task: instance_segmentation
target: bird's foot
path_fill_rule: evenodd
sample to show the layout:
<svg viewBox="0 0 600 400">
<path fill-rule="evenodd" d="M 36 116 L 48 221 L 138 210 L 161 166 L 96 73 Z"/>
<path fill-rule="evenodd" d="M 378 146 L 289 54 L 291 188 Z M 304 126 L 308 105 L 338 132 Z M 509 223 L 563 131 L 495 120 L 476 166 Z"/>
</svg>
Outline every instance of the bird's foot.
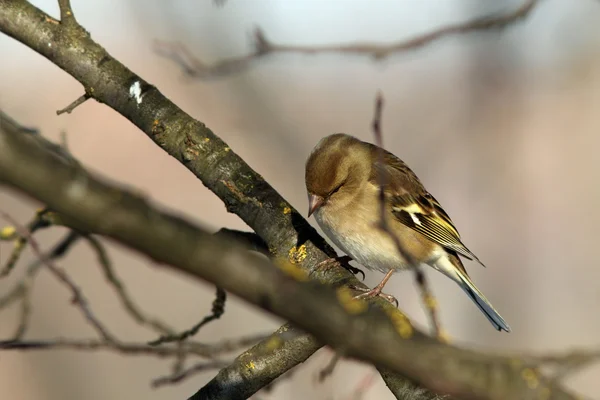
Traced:
<svg viewBox="0 0 600 400">
<path fill-rule="evenodd" d="M 399 304 L 397 299 L 393 296 L 382 292 L 382 288 L 377 286 L 372 289 L 361 288 L 353 286 L 350 286 L 351 289 L 364 292 L 364 293 L 358 295 L 353 298 L 360 299 L 367 299 L 379 296 L 386 300 L 397 307 Z"/>
<path fill-rule="evenodd" d="M 365 280 L 365 273 L 360 269 L 352 266 L 348 263 L 354 260 L 349 256 L 342 256 L 338 257 L 335 257 L 327 259 L 319 263 L 315 268 L 318 269 L 335 263 L 339 263 L 342 267 L 346 269 L 355 275 L 362 274 L 362 279 Z"/>
</svg>

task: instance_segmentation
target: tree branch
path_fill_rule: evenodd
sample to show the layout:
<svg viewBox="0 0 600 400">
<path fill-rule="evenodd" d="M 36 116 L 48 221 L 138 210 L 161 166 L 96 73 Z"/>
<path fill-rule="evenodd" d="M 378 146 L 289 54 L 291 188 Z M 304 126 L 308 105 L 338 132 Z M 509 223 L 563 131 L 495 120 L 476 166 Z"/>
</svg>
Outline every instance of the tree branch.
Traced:
<svg viewBox="0 0 600 400">
<path fill-rule="evenodd" d="M 79 166 L 67 163 L 54 153 L 39 145 L 37 137 L 3 129 L 0 133 L 0 181 L 44 202 L 52 209 L 78 223 L 85 231 L 96 232 L 116 240 L 188 275 L 208 281 L 274 314 L 285 318 L 345 355 L 374 363 L 379 366 L 397 372 L 418 384 L 440 393 L 445 393 L 466 399 L 529 399 L 573 400 L 577 397 L 566 390 L 555 380 L 548 379 L 539 371 L 513 357 L 487 355 L 450 346 L 415 331 L 402 314 L 389 307 L 384 309 L 374 304 L 355 300 L 351 291 L 343 286 L 335 290 L 314 280 L 309 280 L 306 272 L 287 260 L 279 260 L 277 269 L 262 257 L 252 255 L 242 246 L 215 236 L 188 222 L 153 207 L 143 198 L 83 173 Z M 17 161 L 26 164 L 29 168 L 11 168 Z M 277 351 L 278 343 L 273 343 L 268 350 Z"/>
<path fill-rule="evenodd" d="M 540 0 L 524 0 L 523 4 L 511 12 L 481 17 L 468 21 L 449 25 L 421 35 L 388 44 L 368 43 L 339 44 L 319 46 L 278 44 L 268 40 L 264 32 L 259 28 L 254 31 L 253 38 L 253 49 L 249 54 L 229 58 L 210 64 L 206 63 L 192 55 L 184 45 L 155 41 L 155 50 L 157 54 L 173 61 L 180 66 L 187 75 L 196 78 L 203 79 L 216 78 L 238 73 L 248 68 L 255 62 L 271 54 L 282 53 L 314 54 L 331 53 L 370 56 L 378 60 L 403 52 L 420 49 L 438 40 L 455 35 L 487 30 L 505 28 L 527 18 Z"/>
</svg>

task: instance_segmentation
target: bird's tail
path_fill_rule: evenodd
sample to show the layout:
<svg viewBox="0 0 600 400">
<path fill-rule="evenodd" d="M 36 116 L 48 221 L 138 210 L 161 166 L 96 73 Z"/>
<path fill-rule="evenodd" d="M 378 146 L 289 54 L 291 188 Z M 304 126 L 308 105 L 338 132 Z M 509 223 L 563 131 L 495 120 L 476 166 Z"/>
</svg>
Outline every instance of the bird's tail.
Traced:
<svg viewBox="0 0 600 400">
<path fill-rule="evenodd" d="M 502 331 L 510 332 L 511 330 L 509 326 L 483 294 L 475 285 L 467 274 L 463 265 L 458 256 L 451 257 L 450 261 L 454 264 L 458 263 L 460 265 L 456 265 L 453 272 L 456 274 L 455 279 L 458 284 L 468 295 L 471 299 L 478 307 L 497 330 Z"/>
</svg>

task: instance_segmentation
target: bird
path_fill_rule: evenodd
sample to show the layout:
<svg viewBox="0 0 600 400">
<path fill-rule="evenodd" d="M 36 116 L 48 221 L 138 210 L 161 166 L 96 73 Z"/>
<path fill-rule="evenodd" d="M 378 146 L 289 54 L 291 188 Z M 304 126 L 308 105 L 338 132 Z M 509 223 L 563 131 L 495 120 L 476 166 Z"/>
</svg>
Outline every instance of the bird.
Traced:
<svg viewBox="0 0 600 400">
<path fill-rule="evenodd" d="M 393 273 L 411 268 L 414 263 L 429 265 L 457 283 L 498 331 L 510 332 L 510 327 L 469 277 L 460 257 L 473 260 L 485 266 L 463 243 L 458 231 L 447 213 L 440 204 L 425 188 L 415 173 L 397 156 L 373 144 L 362 141 L 348 134 L 336 133 L 322 138 L 308 156 L 305 167 L 305 181 L 309 204 L 308 218 L 313 215 L 322 230 L 331 241 L 349 257 L 371 270 L 376 270 L 386 274 L 383 280 L 373 289 L 365 291 L 360 297 L 387 296 L 381 291 Z M 387 230 L 382 230 L 378 224 L 382 216 L 382 201 Z M 384 196 L 380 197 L 382 186 Z M 396 236 L 396 242 L 389 234 Z"/>
</svg>

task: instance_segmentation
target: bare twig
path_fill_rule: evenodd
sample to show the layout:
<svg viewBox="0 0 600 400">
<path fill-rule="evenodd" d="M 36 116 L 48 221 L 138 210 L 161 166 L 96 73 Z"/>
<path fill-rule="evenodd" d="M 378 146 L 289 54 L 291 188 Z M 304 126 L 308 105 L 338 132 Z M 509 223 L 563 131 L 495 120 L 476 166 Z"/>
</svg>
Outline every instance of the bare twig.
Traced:
<svg viewBox="0 0 600 400">
<path fill-rule="evenodd" d="M 211 313 L 210 315 L 206 316 L 199 322 L 191 328 L 178 334 L 161 336 L 161 337 L 149 343 L 151 345 L 158 345 L 164 343 L 183 341 L 197 333 L 202 327 L 208 323 L 221 317 L 224 312 L 226 297 L 226 292 L 217 286 L 215 300 L 213 301 Z"/>
<path fill-rule="evenodd" d="M 70 0 L 58 0 L 58 3 L 60 11 L 61 20 L 61 24 L 65 24 L 68 25 L 73 23 L 77 23 L 71 7 Z"/>
<path fill-rule="evenodd" d="M 8 226 L 2 229 L 7 240 L 14 240 L 14 246 L 10 255 L 5 264 L 0 271 L 0 278 L 8 276 L 14 268 L 27 245 L 27 237 L 18 234 L 18 232 L 14 226 Z M 27 227 L 27 231 L 33 233 L 39 229 L 47 227 L 52 224 L 45 218 L 49 210 L 44 208 L 37 211 L 33 219 L 29 223 Z"/>
<path fill-rule="evenodd" d="M 114 341 L 113 337 L 98 319 L 91 310 L 86 299 L 80 289 L 62 269 L 54 264 L 52 260 L 45 255 L 41 250 L 37 242 L 26 227 L 22 226 L 8 214 L 0 209 L 0 216 L 15 226 L 20 235 L 26 238 L 30 244 L 32 249 L 43 263 L 59 281 L 69 288 L 73 296 L 72 301 L 81 311 L 87 320 L 95 329 L 102 338 L 109 342 Z"/>
<path fill-rule="evenodd" d="M 259 28 L 255 29 L 252 37 L 253 41 L 253 50 L 246 55 L 227 58 L 212 64 L 208 64 L 191 55 L 187 48 L 180 44 L 159 42 L 155 42 L 155 51 L 160 55 L 173 61 L 181 67 L 187 75 L 195 78 L 204 79 L 221 77 L 242 71 L 250 67 L 253 63 L 267 55 L 277 53 L 288 53 L 311 54 L 332 53 L 370 56 L 377 60 L 399 53 L 421 48 L 443 38 L 454 35 L 505 27 L 523 20 L 532 12 L 539 0 L 524 0 L 523 4 L 511 12 L 476 18 L 470 21 L 453 24 L 411 38 L 388 44 L 368 43 L 358 43 L 343 45 L 308 46 L 279 44 L 274 43 L 267 39 L 263 31 Z"/>
<path fill-rule="evenodd" d="M 174 329 L 170 327 L 165 323 L 158 319 L 149 317 L 137 306 L 125 287 L 115 272 L 107 252 L 101 242 L 94 235 L 88 234 L 83 237 L 90 245 L 96 254 L 99 263 L 104 274 L 105 278 L 115 291 L 124 308 L 134 321 L 141 325 L 149 327 L 159 333 L 168 335 L 175 334 Z"/>
<path fill-rule="evenodd" d="M 19 315 L 19 322 L 12 340 L 17 340 L 23 337 L 27 329 L 31 310 L 31 289 L 38 270 L 42 263 L 39 258 L 29 265 L 23 278 L 4 296 L 0 298 L 0 310 L 8 306 L 17 300 L 21 299 L 21 309 Z M 71 245 L 75 243 L 80 236 L 73 232 L 69 232 L 52 250 L 44 256 L 48 259 L 56 259 L 63 256 Z"/>
<path fill-rule="evenodd" d="M 92 97 L 89 94 L 85 93 L 85 94 L 81 96 L 74 101 L 66 107 L 62 109 L 56 111 L 56 114 L 59 115 L 66 113 L 70 114 L 75 108 L 82 104 L 86 101 Z"/>
<path fill-rule="evenodd" d="M 341 356 L 340 352 L 334 352 L 333 356 L 332 357 L 325 367 L 320 370 L 318 376 L 318 382 L 322 382 L 327 378 L 332 375 L 337 365 L 341 358 Z"/>
<path fill-rule="evenodd" d="M 175 346 L 153 346 L 143 343 L 120 341 L 110 342 L 100 339 L 85 339 L 59 338 L 35 340 L 16 340 L 12 339 L 0 341 L 0 349 L 5 350 L 52 350 L 65 349 L 91 351 L 105 350 L 129 354 L 152 355 L 163 357 L 176 357 L 182 350 L 189 355 L 208 358 L 214 358 L 221 355 L 233 352 L 257 342 L 266 336 L 265 334 L 256 334 L 237 338 L 228 339 L 212 343 L 201 343 L 189 341 L 179 343 Z"/>
<path fill-rule="evenodd" d="M 434 335 L 440 339 L 444 339 L 445 337 L 442 332 L 437 311 L 437 303 L 428 283 L 426 276 L 419 263 L 406 249 L 399 239 L 390 228 L 387 220 L 386 199 L 385 189 L 387 182 L 384 172 L 384 150 L 383 137 L 381 128 L 382 120 L 382 114 L 384 99 L 380 91 L 376 97 L 374 117 L 372 124 L 372 128 L 378 148 L 378 163 L 382 166 L 378 169 L 380 216 L 380 220 L 378 225 L 381 230 L 387 233 L 394 242 L 396 247 L 401 255 L 412 267 L 415 273 L 415 280 L 420 290 L 422 300 L 428 312 Z"/>
<path fill-rule="evenodd" d="M 29 318 L 31 314 L 31 298 L 30 294 L 31 288 L 31 280 L 25 280 L 21 297 L 21 307 L 19 315 L 19 322 L 17 326 L 16 330 L 13 336 L 14 339 L 19 339 L 23 337 L 28 327 Z"/>
</svg>

